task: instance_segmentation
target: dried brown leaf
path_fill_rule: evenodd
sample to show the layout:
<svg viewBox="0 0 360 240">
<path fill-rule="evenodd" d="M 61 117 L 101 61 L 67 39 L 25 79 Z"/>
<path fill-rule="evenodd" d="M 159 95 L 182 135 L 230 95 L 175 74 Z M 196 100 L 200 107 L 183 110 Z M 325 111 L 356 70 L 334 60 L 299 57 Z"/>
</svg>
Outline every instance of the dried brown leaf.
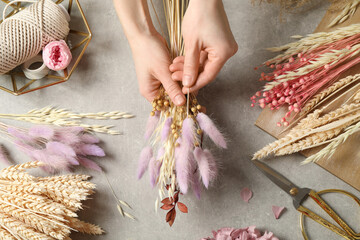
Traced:
<svg viewBox="0 0 360 240">
<path fill-rule="evenodd" d="M 172 211 L 171 209 L 172 214 L 171 212 L 171 217 L 169 222 L 168 222 L 170 226 L 170 228 L 173 224 L 175 220 L 176 216 L 176 211 L 174 207 Z"/>
<path fill-rule="evenodd" d="M 166 218 L 166 222 L 169 222 L 171 220 L 173 212 L 175 211 L 175 208 L 172 209 L 167 213 Z"/>
<path fill-rule="evenodd" d="M 188 209 L 186 205 L 180 202 L 178 202 L 177 205 L 180 211 L 184 213 L 188 213 Z"/>
<path fill-rule="evenodd" d="M 174 206 L 175 205 L 163 204 L 165 205 L 161 206 L 161 209 L 165 210 L 169 210 L 173 208 Z"/>
<path fill-rule="evenodd" d="M 171 201 L 169 197 L 164 199 L 161 201 L 161 203 L 169 205 L 171 205 L 173 203 L 172 199 Z"/>
</svg>

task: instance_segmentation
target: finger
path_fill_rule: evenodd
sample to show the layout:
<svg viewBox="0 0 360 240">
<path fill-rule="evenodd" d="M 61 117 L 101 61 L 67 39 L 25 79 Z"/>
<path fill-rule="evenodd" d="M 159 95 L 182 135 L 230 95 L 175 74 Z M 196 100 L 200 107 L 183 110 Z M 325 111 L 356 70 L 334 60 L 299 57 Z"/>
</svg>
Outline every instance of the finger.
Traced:
<svg viewBox="0 0 360 240">
<path fill-rule="evenodd" d="M 174 103 L 175 105 L 180 106 L 184 104 L 185 104 L 185 97 L 181 90 L 180 86 L 179 86 L 178 82 L 173 81 L 171 77 L 171 73 L 168 69 L 167 71 L 165 71 L 158 73 L 158 78 L 161 82 L 170 98 Z"/>
<path fill-rule="evenodd" d="M 170 71 L 173 72 L 179 71 L 183 71 L 184 64 L 180 62 L 178 63 L 174 63 L 169 66 Z"/>
<path fill-rule="evenodd" d="M 173 61 L 173 63 L 180 63 L 178 62 L 184 63 L 184 61 L 185 57 L 183 56 L 180 56 L 176 57 Z"/>
<path fill-rule="evenodd" d="M 200 58 L 200 51 L 199 47 L 196 46 L 185 48 L 185 52 L 186 52 L 184 63 L 183 85 L 187 87 L 192 87 L 195 83 L 197 79 L 198 75 L 199 62 Z"/>
<path fill-rule="evenodd" d="M 158 90 L 160 86 L 161 83 L 156 80 L 151 80 L 153 83 L 158 82 L 158 84 L 153 85 L 155 86 L 151 86 L 145 87 L 144 85 L 140 85 L 140 89 L 139 90 L 140 94 L 150 102 L 151 102 L 156 98 L 158 94 Z"/>
<path fill-rule="evenodd" d="M 173 77 L 171 78 L 175 81 L 182 81 L 183 73 L 182 71 L 176 71 L 178 72 L 174 72 L 171 77 Z"/>
<path fill-rule="evenodd" d="M 203 72 L 200 73 L 195 84 L 191 88 L 185 87 L 182 88 L 183 93 L 192 92 L 197 91 L 211 82 L 216 78 L 217 74 L 218 74 L 225 63 L 225 61 L 218 59 L 208 59 L 205 63 Z"/>
<path fill-rule="evenodd" d="M 200 66 L 204 66 L 206 59 L 207 61 L 208 53 L 205 51 L 201 51 L 200 55 L 200 59 L 199 64 L 200 62 Z"/>
</svg>

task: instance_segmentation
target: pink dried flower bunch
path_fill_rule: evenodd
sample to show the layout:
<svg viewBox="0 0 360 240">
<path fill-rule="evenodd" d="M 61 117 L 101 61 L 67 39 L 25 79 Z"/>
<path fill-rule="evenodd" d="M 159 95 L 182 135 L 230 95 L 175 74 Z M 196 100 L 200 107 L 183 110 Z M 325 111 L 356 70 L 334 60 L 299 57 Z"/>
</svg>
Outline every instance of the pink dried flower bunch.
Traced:
<svg viewBox="0 0 360 240">
<path fill-rule="evenodd" d="M 307 101 L 320 91 L 326 88 L 336 81 L 338 76 L 345 71 L 360 62 L 360 58 L 355 56 L 359 53 L 360 45 L 358 41 L 360 34 L 354 35 L 321 45 L 314 38 L 312 44 L 307 44 L 306 48 L 300 48 L 302 52 L 292 52 L 290 47 L 289 54 L 285 53 L 266 62 L 266 65 L 273 71 L 269 73 L 261 73 L 260 81 L 267 81 L 263 90 L 257 92 L 251 98 L 253 108 L 256 104 L 263 108 L 268 107 L 272 110 L 276 110 L 283 106 L 288 106 L 288 111 L 277 125 L 289 126 L 290 116 L 294 117 L 300 111 Z M 287 50 L 286 44 L 284 47 L 280 47 L 276 50 Z M 319 39 L 324 37 L 319 34 Z M 298 45 L 302 44 L 301 39 Z"/>
<path fill-rule="evenodd" d="M 230 228 L 222 228 L 217 231 L 213 231 L 213 237 L 205 238 L 201 239 L 204 240 L 278 240 L 278 238 L 274 236 L 275 235 L 271 232 L 267 232 L 267 231 L 262 235 L 259 230 L 256 229 L 256 226 L 251 226 L 249 227 L 240 229 Z"/>
<path fill-rule="evenodd" d="M 82 127 L 66 127 L 54 128 L 47 126 L 34 126 L 28 129 L 23 129 L 7 126 L 6 130 L 11 139 L 19 149 L 29 156 L 35 161 L 43 162 L 47 164 L 43 169 L 49 172 L 52 172 L 62 170 L 69 170 L 72 166 L 83 165 L 84 167 L 99 171 L 101 171 L 101 169 L 94 161 L 89 159 L 88 156 L 104 157 L 105 155 L 103 149 L 98 146 L 99 140 L 96 136 L 85 132 Z"/>
<path fill-rule="evenodd" d="M 195 118 L 188 117 L 183 121 L 181 131 L 181 136 L 176 138 L 174 154 L 177 184 L 182 194 L 186 194 L 191 184 L 195 194 L 200 199 L 200 192 L 201 188 L 199 179 L 201 179 L 205 188 L 209 187 L 210 182 L 214 180 L 217 174 L 217 165 L 215 159 L 209 150 L 201 148 L 202 142 L 202 134 L 203 132 L 211 138 L 215 144 L 222 148 L 226 148 L 226 142 L 223 136 L 212 121 L 206 114 L 199 112 Z M 138 169 L 138 178 L 140 179 L 148 168 L 151 186 L 154 187 L 159 176 L 161 167 L 163 162 L 162 160 L 165 154 L 164 148 L 160 147 L 155 155 L 153 149 L 150 144 L 141 151 Z M 145 137 L 148 140 L 154 134 L 156 129 L 159 125 L 160 116 L 160 112 L 156 111 L 154 115 L 149 117 L 146 130 Z M 172 117 L 168 117 L 164 122 L 161 132 L 161 141 L 165 143 L 173 132 L 174 124 Z"/>
</svg>

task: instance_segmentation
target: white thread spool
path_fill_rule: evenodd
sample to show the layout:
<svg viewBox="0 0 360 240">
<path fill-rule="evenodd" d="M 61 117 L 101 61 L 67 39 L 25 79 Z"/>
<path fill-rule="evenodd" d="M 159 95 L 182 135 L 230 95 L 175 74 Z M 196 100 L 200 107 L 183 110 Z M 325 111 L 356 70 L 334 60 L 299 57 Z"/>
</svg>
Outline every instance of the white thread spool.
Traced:
<svg viewBox="0 0 360 240">
<path fill-rule="evenodd" d="M 38 55 L 33 58 L 27 61 L 22 65 L 22 69 L 24 74 L 28 79 L 32 79 L 36 80 L 41 79 L 46 76 L 49 72 L 49 70 L 43 61 L 42 56 L 40 55 Z M 35 63 L 42 63 L 42 64 L 39 68 L 35 69 L 30 69 L 31 65 Z"/>
<path fill-rule="evenodd" d="M 0 75 L 8 72 L 17 66 L 34 57 L 39 53 L 46 44 L 52 41 L 63 39 L 69 34 L 69 24 L 66 15 L 61 8 L 51 0 L 40 0 L 16 14 L 4 20 L 2 24 L 0 24 Z M 7 7 L 14 2 L 34 2 L 30 0 L 16 0 L 9 3 Z M 3 12 L 5 13 L 6 7 Z"/>
</svg>

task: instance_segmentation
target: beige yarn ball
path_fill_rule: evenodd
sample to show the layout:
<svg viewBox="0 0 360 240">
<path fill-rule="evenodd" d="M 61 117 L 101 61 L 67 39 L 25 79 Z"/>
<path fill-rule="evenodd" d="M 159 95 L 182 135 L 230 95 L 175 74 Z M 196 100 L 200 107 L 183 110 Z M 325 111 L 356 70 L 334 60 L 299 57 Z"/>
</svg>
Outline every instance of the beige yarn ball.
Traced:
<svg viewBox="0 0 360 240">
<path fill-rule="evenodd" d="M 13 69 L 17 66 L 34 57 L 39 53 L 46 44 L 52 41 L 64 39 L 69 34 L 69 24 L 64 13 L 59 6 L 50 0 L 40 0 L 16 14 L 4 20 L 0 25 L 0 75 L 4 74 Z"/>
</svg>

